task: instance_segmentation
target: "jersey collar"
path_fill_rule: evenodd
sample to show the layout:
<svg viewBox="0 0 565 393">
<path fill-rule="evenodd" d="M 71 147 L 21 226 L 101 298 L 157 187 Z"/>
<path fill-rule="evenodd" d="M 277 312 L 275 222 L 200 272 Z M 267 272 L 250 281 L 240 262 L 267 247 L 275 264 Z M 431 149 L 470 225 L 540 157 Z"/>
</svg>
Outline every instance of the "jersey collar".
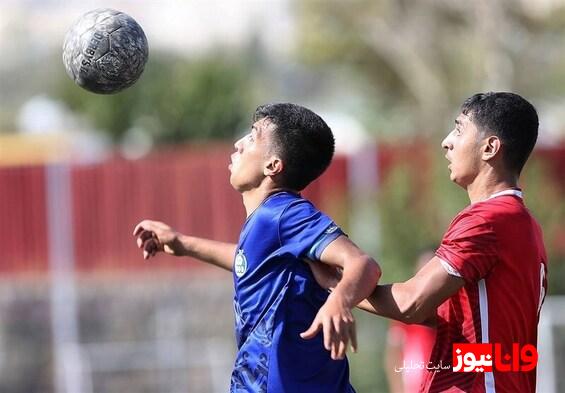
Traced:
<svg viewBox="0 0 565 393">
<path fill-rule="evenodd" d="M 487 200 L 501 196 L 508 195 L 513 195 L 523 199 L 523 194 L 521 190 L 517 189 L 508 189 L 493 194 L 487 198 Z"/>
</svg>

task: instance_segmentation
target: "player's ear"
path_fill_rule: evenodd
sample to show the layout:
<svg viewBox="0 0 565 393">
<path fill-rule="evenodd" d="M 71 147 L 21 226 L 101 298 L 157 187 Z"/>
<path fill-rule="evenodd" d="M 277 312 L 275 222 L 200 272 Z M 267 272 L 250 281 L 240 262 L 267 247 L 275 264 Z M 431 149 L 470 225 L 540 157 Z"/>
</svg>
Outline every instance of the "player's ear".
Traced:
<svg viewBox="0 0 565 393">
<path fill-rule="evenodd" d="M 499 138 L 495 135 L 491 135 L 486 138 L 485 139 L 483 147 L 482 159 L 485 161 L 489 161 L 499 154 L 501 147 L 501 142 Z"/>
<path fill-rule="evenodd" d="M 267 176 L 275 176 L 281 173 L 284 167 L 283 161 L 282 161 L 280 157 L 276 155 L 273 155 L 269 157 L 269 158 L 266 162 L 264 168 L 264 175 Z"/>
</svg>

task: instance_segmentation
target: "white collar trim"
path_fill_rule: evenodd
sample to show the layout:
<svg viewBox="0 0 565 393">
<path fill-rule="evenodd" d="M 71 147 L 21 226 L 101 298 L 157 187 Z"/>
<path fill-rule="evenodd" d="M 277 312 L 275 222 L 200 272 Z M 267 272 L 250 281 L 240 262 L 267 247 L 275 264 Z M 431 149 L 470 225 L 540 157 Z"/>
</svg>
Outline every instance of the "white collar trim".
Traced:
<svg viewBox="0 0 565 393">
<path fill-rule="evenodd" d="M 509 190 L 505 190 L 492 194 L 487 200 L 501 196 L 508 195 L 513 195 L 523 199 L 523 194 L 521 190 L 511 189 L 507 189 Z"/>
</svg>

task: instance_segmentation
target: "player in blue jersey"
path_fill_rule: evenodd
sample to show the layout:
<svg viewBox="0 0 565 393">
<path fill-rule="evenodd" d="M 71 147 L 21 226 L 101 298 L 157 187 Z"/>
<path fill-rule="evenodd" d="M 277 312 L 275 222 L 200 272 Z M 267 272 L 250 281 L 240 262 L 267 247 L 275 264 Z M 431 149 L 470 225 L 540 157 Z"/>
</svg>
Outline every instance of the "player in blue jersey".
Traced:
<svg viewBox="0 0 565 393">
<path fill-rule="evenodd" d="M 380 267 L 352 242 L 332 220 L 300 196 L 299 192 L 323 173 L 330 163 L 334 152 L 334 140 L 331 130 L 321 118 L 310 110 L 294 104 L 271 104 L 257 107 L 250 132 L 235 143 L 235 152 L 231 155 L 230 182 L 242 195 L 247 216 L 237 245 L 183 235 L 161 222 L 145 220 L 136 226 L 134 233 L 146 259 L 161 251 L 177 256 L 191 256 L 233 272 L 235 289 L 234 304 L 236 336 L 238 351 L 231 379 L 231 392 L 349 393 L 354 391 L 349 382 L 349 368 L 345 354 L 349 343 L 354 351 L 356 347 L 355 327 L 351 309 L 373 291 L 380 276 Z M 343 269 L 343 278 L 330 295 L 317 284 L 307 263 L 307 258 Z"/>
</svg>

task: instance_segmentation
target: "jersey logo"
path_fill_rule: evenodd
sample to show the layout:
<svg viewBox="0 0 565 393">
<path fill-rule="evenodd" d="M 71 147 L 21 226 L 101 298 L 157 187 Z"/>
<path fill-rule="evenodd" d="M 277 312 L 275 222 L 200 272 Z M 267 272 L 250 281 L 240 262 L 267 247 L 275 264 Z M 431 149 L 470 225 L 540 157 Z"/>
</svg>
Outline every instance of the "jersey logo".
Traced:
<svg viewBox="0 0 565 393">
<path fill-rule="evenodd" d="M 237 277 L 242 277 L 245 273 L 247 270 L 247 262 L 243 249 L 239 249 L 234 262 L 234 271 Z"/>
<path fill-rule="evenodd" d="M 327 228 L 325 232 L 326 234 L 330 234 L 334 232 L 338 229 L 338 226 L 336 225 L 331 225 L 331 226 Z"/>
</svg>

